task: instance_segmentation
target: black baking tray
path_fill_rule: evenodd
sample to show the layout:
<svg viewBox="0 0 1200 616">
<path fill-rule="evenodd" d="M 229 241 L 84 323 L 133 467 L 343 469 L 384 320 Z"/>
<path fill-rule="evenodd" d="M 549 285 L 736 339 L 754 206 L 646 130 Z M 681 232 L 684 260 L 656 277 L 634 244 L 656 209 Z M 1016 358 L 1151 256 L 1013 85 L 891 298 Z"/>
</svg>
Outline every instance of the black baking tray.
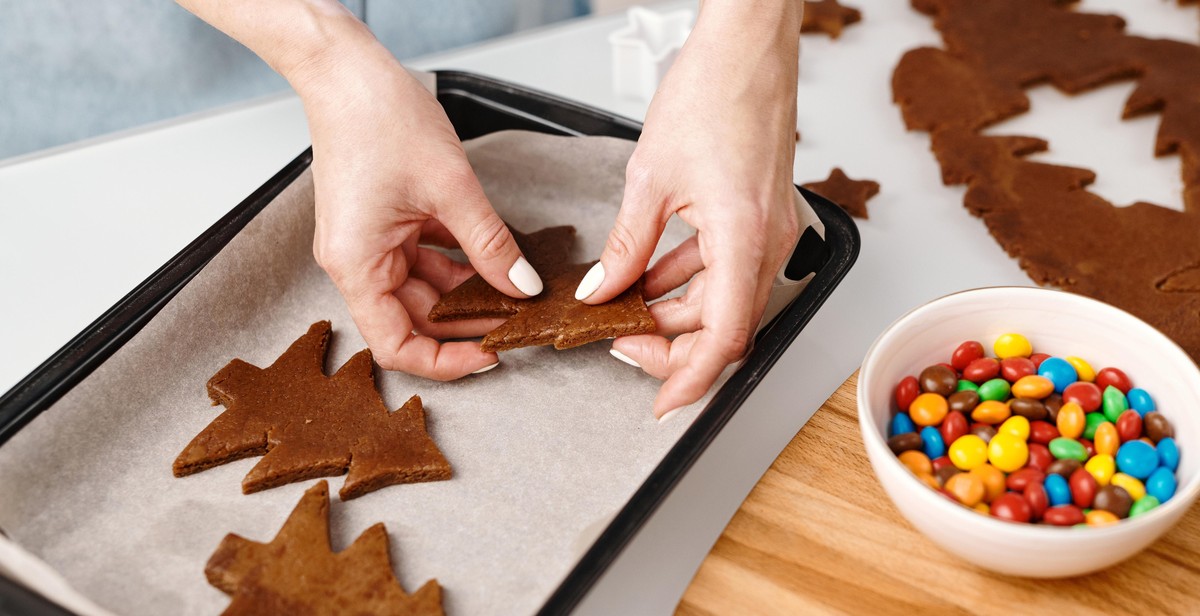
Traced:
<svg viewBox="0 0 1200 616">
<path fill-rule="evenodd" d="M 758 334 L 752 351 L 594 543 L 539 611 L 543 614 L 562 614 L 575 607 L 703 452 L 839 284 L 858 257 L 860 241 L 856 225 L 841 208 L 819 195 L 800 189 L 826 227 L 824 240 L 811 227 L 803 232 L 785 273 L 795 280 L 812 273 L 816 274 L 799 296 Z M 312 163 L 311 148 L 301 154 L 0 398 L 0 445 L 86 377 L 149 322 L 231 239 Z M 478 75 L 454 71 L 438 71 L 437 96 L 460 137 L 465 140 L 501 130 L 517 129 L 572 136 L 601 135 L 637 141 L 641 131 L 641 123 L 538 91 Z M 0 612 L 39 615 L 72 614 L 64 609 L 0 576 Z"/>
</svg>

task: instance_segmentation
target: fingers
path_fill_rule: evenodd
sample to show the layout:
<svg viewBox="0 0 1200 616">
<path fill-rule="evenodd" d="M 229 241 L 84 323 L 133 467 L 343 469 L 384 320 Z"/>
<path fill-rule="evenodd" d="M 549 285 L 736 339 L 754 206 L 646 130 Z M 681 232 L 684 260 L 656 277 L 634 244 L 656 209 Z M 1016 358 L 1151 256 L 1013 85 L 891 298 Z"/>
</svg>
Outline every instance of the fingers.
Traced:
<svg viewBox="0 0 1200 616">
<path fill-rule="evenodd" d="M 453 338 L 468 338 L 482 336 L 503 323 L 505 319 L 477 319 L 436 323 L 431 322 L 426 318 L 441 294 L 435 287 L 426 281 L 410 277 L 395 294 L 410 315 L 413 325 L 412 329 L 420 334 L 440 339 Z"/>
<path fill-rule="evenodd" d="M 656 198 L 656 193 L 647 177 L 635 175 L 632 164 L 628 174 L 622 205 L 599 262 L 585 276 L 576 291 L 575 297 L 591 305 L 610 300 L 633 284 L 646 270 L 665 225 L 668 214 L 664 212 L 661 199 Z"/>
<path fill-rule="evenodd" d="M 644 295 L 647 300 L 657 299 L 691 280 L 703 267 L 697 236 L 693 235 L 659 259 L 651 269 L 646 272 Z"/>
<path fill-rule="evenodd" d="M 467 264 L 460 263 L 437 251 L 425 248 L 418 248 L 416 261 L 411 271 L 411 276 L 422 279 L 430 284 L 440 294 L 448 292 L 475 274 L 475 270 Z"/>
<path fill-rule="evenodd" d="M 703 272 L 694 278 L 683 296 L 653 303 L 648 306 L 657 327 L 656 333 L 662 336 L 672 336 L 697 330 L 701 327 L 701 314 L 700 310 L 703 293 L 705 276 Z"/>
<path fill-rule="evenodd" d="M 423 223 L 420 235 L 420 244 L 431 245 L 451 249 L 455 249 L 459 248 L 459 244 L 457 240 L 442 223 L 434 219 L 429 219 Z"/>
<path fill-rule="evenodd" d="M 468 167 L 466 172 L 459 174 L 455 181 L 455 195 L 451 197 L 444 210 L 438 210 L 438 218 L 457 240 L 477 272 L 493 287 L 512 297 L 526 297 L 538 295 L 542 291 L 543 283 L 539 276 L 522 254 L 506 225 L 498 216 L 484 194 L 477 179 Z"/>
</svg>

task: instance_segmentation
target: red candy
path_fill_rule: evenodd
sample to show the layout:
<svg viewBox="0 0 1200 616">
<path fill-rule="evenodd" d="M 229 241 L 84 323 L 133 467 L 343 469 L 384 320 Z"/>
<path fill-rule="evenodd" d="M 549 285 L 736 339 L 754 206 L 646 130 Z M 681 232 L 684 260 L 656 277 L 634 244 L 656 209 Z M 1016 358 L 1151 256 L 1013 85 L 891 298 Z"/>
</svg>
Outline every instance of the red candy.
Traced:
<svg viewBox="0 0 1200 616">
<path fill-rule="evenodd" d="M 920 386 L 915 376 L 907 376 L 898 383 L 895 392 L 895 398 L 898 406 L 901 412 L 908 412 L 912 403 L 920 393 Z"/>
<path fill-rule="evenodd" d="M 1052 455 L 1046 446 L 1038 443 L 1029 443 L 1028 447 L 1029 455 L 1027 466 L 1046 472 L 1054 460 Z"/>
<path fill-rule="evenodd" d="M 1062 506 L 1051 507 L 1046 510 L 1043 515 L 1043 519 L 1046 523 L 1059 526 L 1072 526 L 1085 522 L 1085 517 L 1081 509 L 1073 505 L 1060 505 Z"/>
<path fill-rule="evenodd" d="M 1063 402 L 1075 402 L 1087 413 L 1096 411 L 1101 408 L 1102 398 L 1102 390 L 1093 383 L 1078 381 L 1066 387 L 1062 394 Z"/>
<path fill-rule="evenodd" d="M 1086 451 L 1089 458 L 1090 458 L 1096 455 L 1096 451 L 1093 442 L 1090 440 L 1082 437 L 1077 439 L 1079 443 L 1083 445 Z"/>
<path fill-rule="evenodd" d="M 1118 368 L 1107 367 L 1098 372 L 1094 381 L 1096 386 L 1102 391 L 1110 385 L 1127 394 L 1132 387 L 1132 383 L 1126 374 Z"/>
<path fill-rule="evenodd" d="M 1006 485 L 1009 490 L 1017 492 L 1023 492 L 1030 484 L 1040 484 L 1044 482 L 1045 478 L 1045 473 L 1039 469 L 1026 466 L 1014 472 L 1007 477 Z"/>
<path fill-rule="evenodd" d="M 1068 482 L 1072 496 L 1072 501 L 1077 507 L 1084 508 L 1090 507 L 1093 501 L 1098 488 L 1097 480 L 1087 470 L 1080 468 L 1073 472 L 1070 477 Z"/>
<path fill-rule="evenodd" d="M 943 456 L 936 458 L 931 461 L 932 469 L 935 474 L 943 468 L 949 466 L 953 466 L 951 459 L 947 456 Z"/>
<path fill-rule="evenodd" d="M 1014 522 L 1025 523 L 1030 521 L 1032 513 L 1030 505 L 1020 493 L 1008 492 L 992 501 L 990 509 L 991 515 L 998 518 Z"/>
<path fill-rule="evenodd" d="M 964 414 L 958 411 L 951 411 L 944 418 L 939 430 L 947 447 L 960 437 L 968 433 L 968 422 Z"/>
<path fill-rule="evenodd" d="M 1005 359 L 1000 362 L 1000 373 L 1003 378 L 1011 383 L 1013 383 L 1025 376 L 1033 375 L 1037 373 L 1037 369 L 1034 364 L 1030 359 L 1022 357 L 1014 357 Z"/>
<path fill-rule="evenodd" d="M 952 365 L 948 363 L 943 362 L 936 365 L 944 367 L 946 368 L 956 375 L 958 375 L 958 370 L 953 367 Z"/>
<path fill-rule="evenodd" d="M 1048 445 L 1050 441 L 1061 436 L 1060 432 L 1055 425 L 1046 421 L 1038 421 L 1030 422 L 1030 433 L 1029 442 L 1044 445 Z"/>
<path fill-rule="evenodd" d="M 1029 505 L 1031 512 L 1031 519 L 1035 521 L 1042 519 L 1049 505 L 1049 498 L 1043 484 L 1039 483 L 1030 483 L 1025 488 L 1023 492 L 1024 498 Z"/>
<path fill-rule="evenodd" d="M 1039 368 L 1042 362 L 1050 357 L 1050 355 L 1043 353 L 1032 353 L 1029 358 L 1033 362 L 1035 369 Z"/>
<path fill-rule="evenodd" d="M 958 372 L 963 371 L 974 360 L 984 357 L 985 352 L 982 344 L 976 341 L 966 341 L 959 345 L 953 352 L 950 363 L 953 369 Z"/>
<path fill-rule="evenodd" d="M 1118 418 L 1116 424 L 1116 428 L 1120 442 L 1124 443 L 1129 441 L 1138 439 L 1142 435 L 1143 427 L 1143 421 L 1141 416 L 1134 410 L 1130 409 L 1123 412 Z"/>
<path fill-rule="evenodd" d="M 972 361 L 963 371 L 963 378 L 974 383 L 979 384 L 996 377 L 1000 371 L 1000 364 L 995 358 L 984 357 Z"/>
</svg>

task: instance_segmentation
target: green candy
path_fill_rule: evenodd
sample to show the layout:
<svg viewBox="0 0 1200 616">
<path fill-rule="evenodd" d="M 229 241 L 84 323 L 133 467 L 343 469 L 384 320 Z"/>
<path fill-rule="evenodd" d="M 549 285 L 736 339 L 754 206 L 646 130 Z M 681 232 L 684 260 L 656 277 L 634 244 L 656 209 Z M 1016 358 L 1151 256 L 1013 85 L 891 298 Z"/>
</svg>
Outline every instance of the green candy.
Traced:
<svg viewBox="0 0 1200 616">
<path fill-rule="evenodd" d="M 972 382 L 964 379 L 959 379 L 957 385 L 956 391 L 961 391 L 968 390 L 977 392 L 979 390 L 979 386 Z"/>
<path fill-rule="evenodd" d="M 1151 495 L 1147 495 L 1134 503 L 1130 510 L 1129 517 L 1134 518 L 1147 513 L 1158 507 L 1161 503 L 1157 497 Z"/>
<path fill-rule="evenodd" d="M 1129 408 L 1128 401 L 1124 393 L 1113 386 L 1107 386 L 1102 395 L 1102 407 L 1103 415 L 1110 421 L 1115 423 L 1121 414 Z"/>
<path fill-rule="evenodd" d="M 977 393 L 983 401 L 1003 401 L 1008 399 L 1010 392 L 1010 385 L 1004 378 L 995 378 L 987 381 L 978 387 Z"/>
<path fill-rule="evenodd" d="M 1083 444 L 1074 439 L 1062 437 L 1051 440 L 1048 447 L 1052 455 L 1057 459 L 1074 459 L 1084 463 L 1088 458 L 1088 454 L 1086 449 Z"/>
<path fill-rule="evenodd" d="M 1086 424 L 1082 436 L 1089 440 L 1093 439 L 1096 431 L 1099 426 L 1104 423 L 1110 423 L 1107 417 L 1101 412 L 1093 412 L 1087 414 L 1085 418 Z"/>
</svg>

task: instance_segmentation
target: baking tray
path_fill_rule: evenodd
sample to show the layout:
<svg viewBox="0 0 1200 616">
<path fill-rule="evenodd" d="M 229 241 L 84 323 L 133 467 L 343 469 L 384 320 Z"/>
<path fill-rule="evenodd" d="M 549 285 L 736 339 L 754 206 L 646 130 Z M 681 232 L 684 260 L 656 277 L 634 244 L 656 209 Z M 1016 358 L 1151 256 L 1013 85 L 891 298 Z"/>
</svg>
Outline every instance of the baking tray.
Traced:
<svg viewBox="0 0 1200 616">
<path fill-rule="evenodd" d="M 858 255 L 860 243 L 857 227 L 842 209 L 819 195 L 800 189 L 825 226 L 824 239 L 811 228 L 803 233 L 786 270 L 789 278 L 799 279 L 812 272 L 813 277 L 796 300 L 759 331 L 752 351 L 589 548 L 539 611 L 544 614 L 567 613 L 576 605 L 703 452 L 846 275 Z M 82 380 L 146 325 L 233 237 L 311 164 L 311 149 L 304 152 L 0 398 L 0 446 Z M 570 136 L 607 136 L 636 141 L 640 134 L 640 123 L 527 88 L 470 73 L 440 70 L 437 75 L 437 96 L 460 137 L 465 140 L 498 131 L 515 129 Z M 0 611 L 34 614 L 71 614 L 63 608 L 0 577 Z"/>
</svg>

